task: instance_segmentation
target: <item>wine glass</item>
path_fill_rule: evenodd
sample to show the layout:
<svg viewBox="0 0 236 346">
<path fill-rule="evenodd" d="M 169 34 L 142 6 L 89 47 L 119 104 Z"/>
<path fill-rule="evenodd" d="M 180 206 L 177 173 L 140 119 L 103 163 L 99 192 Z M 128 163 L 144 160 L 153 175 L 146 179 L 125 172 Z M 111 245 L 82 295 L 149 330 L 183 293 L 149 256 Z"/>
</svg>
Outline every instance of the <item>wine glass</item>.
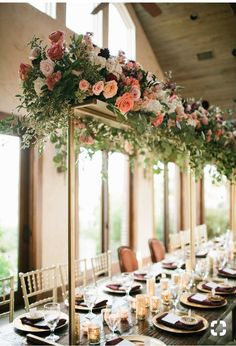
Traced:
<svg viewBox="0 0 236 346">
<path fill-rule="evenodd" d="M 60 304 L 56 303 L 48 303 L 44 305 L 44 318 L 47 325 L 50 329 L 51 334 L 44 339 L 46 340 L 56 342 L 59 338 L 59 336 L 55 335 L 54 332 L 60 317 Z"/>
<path fill-rule="evenodd" d="M 105 315 L 105 320 L 108 326 L 112 333 L 106 336 L 107 340 L 111 340 L 115 338 L 116 338 L 115 331 L 115 330 L 118 326 L 121 320 L 121 318 L 120 309 L 117 307 L 112 307 Z"/>
<path fill-rule="evenodd" d="M 97 297 L 97 293 L 96 288 L 92 286 L 87 286 L 89 287 L 85 287 L 84 292 L 84 301 L 87 306 L 89 310 L 89 313 L 85 315 L 86 318 L 90 320 L 94 318 L 96 316 L 92 311 L 93 308 L 95 304 Z"/>
<path fill-rule="evenodd" d="M 218 257 L 217 255 L 218 259 L 219 267 L 220 270 L 224 269 L 225 265 L 226 267 L 227 261 L 227 255 L 225 251 L 221 250 L 218 251 Z"/>
<path fill-rule="evenodd" d="M 175 313 L 177 311 L 177 307 L 179 299 L 179 286 L 177 285 L 172 285 L 170 289 L 171 293 L 171 296 L 173 303 Z"/>
<path fill-rule="evenodd" d="M 126 297 L 125 297 L 128 302 L 129 298 L 129 294 L 133 284 L 133 277 L 132 273 L 127 272 L 123 272 L 125 273 L 122 273 L 122 285 L 125 290 L 126 294 Z"/>
</svg>

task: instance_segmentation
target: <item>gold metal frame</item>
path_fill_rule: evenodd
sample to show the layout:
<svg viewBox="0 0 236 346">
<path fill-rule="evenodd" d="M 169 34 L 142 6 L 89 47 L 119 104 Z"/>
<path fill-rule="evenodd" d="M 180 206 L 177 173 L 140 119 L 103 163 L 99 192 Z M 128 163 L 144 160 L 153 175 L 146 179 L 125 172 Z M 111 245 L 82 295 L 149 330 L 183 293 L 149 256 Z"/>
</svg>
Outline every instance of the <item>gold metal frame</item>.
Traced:
<svg viewBox="0 0 236 346">
<path fill-rule="evenodd" d="M 194 174 L 190 166 L 188 165 L 187 175 L 188 183 L 188 191 L 189 211 L 189 219 L 190 239 L 190 269 L 194 271 L 195 265 L 195 237 L 196 217 L 196 192 L 195 179 Z"/>
</svg>

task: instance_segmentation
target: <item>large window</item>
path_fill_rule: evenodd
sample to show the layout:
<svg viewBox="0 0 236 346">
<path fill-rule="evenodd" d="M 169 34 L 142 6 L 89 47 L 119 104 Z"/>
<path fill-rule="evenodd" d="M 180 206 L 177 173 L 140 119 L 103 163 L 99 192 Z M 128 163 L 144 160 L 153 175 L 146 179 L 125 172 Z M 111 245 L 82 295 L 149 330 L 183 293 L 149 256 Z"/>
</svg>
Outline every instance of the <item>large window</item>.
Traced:
<svg viewBox="0 0 236 346">
<path fill-rule="evenodd" d="M 84 150 L 79 157 L 79 252 L 80 258 L 92 257 L 101 251 L 101 206 L 102 208 L 101 199 L 101 186 L 102 178 L 101 174 L 102 168 L 102 153 L 98 152 L 90 159 L 86 150 Z"/>
<path fill-rule="evenodd" d="M 216 171 L 214 166 L 207 165 L 204 170 L 204 182 L 205 216 L 205 221 L 207 225 L 208 232 L 208 236 L 211 238 L 215 236 L 225 232 L 229 227 L 229 184 L 226 178 L 223 178 L 222 182 L 218 183 L 212 183 L 212 176 Z"/>
<path fill-rule="evenodd" d="M 177 166 L 173 163 L 169 163 L 165 165 L 160 162 L 159 161 L 157 167 L 160 172 L 154 175 L 154 208 L 155 230 L 155 236 L 164 242 L 167 247 L 168 241 L 168 234 L 177 232 L 178 228 L 178 216 L 179 212 L 178 193 L 178 178 L 179 170 Z"/>
<path fill-rule="evenodd" d="M 55 19 L 56 17 L 56 3 L 54 2 L 35 1 L 33 1 L 28 3 L 42 12 L 50 16 Z"/>
<path fill-rule="evenodd" d="M 108 180 L 109 202 L 109 246 L 112 251 L 113 258 L 117 258 L 117 248 L 121 245 L 128 245 L 128 238 L 129 216 L 129 181 L 128 177 L 129 169 L 129 164 L 127 156 L 120 153 L 113 153 L 109 155 L 108 168 Z"/>
<path fill-rule="evenodd" d="M 109 48 L 112 55 L 117 55 L 118 51 L 121 50 L 125 52 L 126 56 L 130 59 L 135 59 L 135 27 L 124 4 L 109 4 Z"/>
<path fill-rule="evenodd" d="M 102 45 L 102 13 L 100 12 L 96 15 L 92 15 L 91 13 L 96 5 L 95 3 L 89 2 L 83 2 L 77 1 L 79 2 L 67 2 L 66 7 L 66 26 L 70 29 L 79 34 L 84 34 L 87 32 L 91 32 L 94 34 L 93 39 L 94 43 L 101 47 Z"/>
<path fill-rule="evenodd" d="M 12 136 L 0 135 L 0 192 L 1 190 L 0 197 L 0 277 L 11 274 L 18 276 L 18 266 L 19 220 L 19 175 L 20 153 L 20 142 L 18 137 Z"/>
</svg>

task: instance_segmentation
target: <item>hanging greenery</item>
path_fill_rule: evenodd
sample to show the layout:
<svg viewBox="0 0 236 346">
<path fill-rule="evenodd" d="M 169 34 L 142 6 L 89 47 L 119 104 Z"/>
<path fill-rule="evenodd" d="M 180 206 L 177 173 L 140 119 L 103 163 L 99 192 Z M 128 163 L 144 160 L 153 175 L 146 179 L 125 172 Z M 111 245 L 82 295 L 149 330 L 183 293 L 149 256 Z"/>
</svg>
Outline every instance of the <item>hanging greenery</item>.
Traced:
<svg viewBox="0 0 236 346">
<path fill-rule="evenodd" d="M 98 150 L 122 151 L 134 159 L 139 154 L 143 154 L 147 163 L 152 165 L 159 160 L 166 162 L 172 161 L 184 167 L 187 157 L 197 174 L 201 174 L 203 166 L 208 163 L 216 165 L 219 174 L 225 174 L 229 180 L 236 180 L 235 172 L 236 162 L 236 129 L 233 123 L 225 120 L 223 112 L 215 106 L 210 107 L 202 101 L 187 100 L 183 99 L 180 93 L 181 89 L 171 80 L 171 76 L 167 76 L 165 81 L 161 81 L 153 74 L 144 70 L 140 64 L 134 61 L 126 59 L 124 52 L 120 51 L 118 56 L 111 56 L 108 49 L 100 49 L 92 43 L 92 34 L 73 36 L 69 45 L 66 45 L 63 31 L 56 31 L 49 35 L 50 46 L 44 46 L 40 39 L 34 37 L 29 44 L 31 64 L 21 64 L 19 71 L 22 89 L 22 94 L 17 96 L 20 102 L 18 109 L 22 115 L 10 120 L 0 123 L 0 131 L 9 131 L 10 127 L 18 131 L 21 135 L 24 148 L 37 144 L 41 152 L 49 138 L 55 146 L 56 152 L 54 160 L 58 168 L 66 170 L 66 137 L 69 117 L 75 117 L 73 108 L 90 99 L 95 98 L 107 103 L 107 107 L 116 115 L 117 121 L 126 125 L 124 129 L 113 128 L 92 118 L 76 118 L 77 123 L 75 136 L 78 153 L 81 147 L 88 147 L 90 155 Z"/>
</svg>

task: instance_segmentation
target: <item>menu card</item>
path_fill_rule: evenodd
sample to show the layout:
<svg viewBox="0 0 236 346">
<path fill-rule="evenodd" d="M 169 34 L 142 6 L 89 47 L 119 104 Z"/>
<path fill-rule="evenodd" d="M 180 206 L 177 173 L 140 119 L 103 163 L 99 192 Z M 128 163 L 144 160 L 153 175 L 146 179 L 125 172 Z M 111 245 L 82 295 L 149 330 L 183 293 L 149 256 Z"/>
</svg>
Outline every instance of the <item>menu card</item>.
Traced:
<svg viewBox="0 0 236 346">
<path fill-rule="evenodd" d="M 174 324 L 179 321 L 180 321 L 180 317 L 174 314 L 174 313 L 171 313 L 167 314 L 163 319 L 162 317 L 162 321 L 168 322 L 169 323 Z"/>
<path fill-rule="evenodd" d="M 236 275 L 236 270 L 234 270 L 230 268 L 224 268 L 223 270 L 224 272 L 232 275 Z"/>
<path fill-rule="evenodd" d="M 215 288 L 220 287 L 220 285 L 215 283 L 216 282 L 208 282 L 207 281 L 206 286 L 211 289 L 217 289 Z"/>
<path fill-rule="evenodd" d="M 194 294 L 191 298 L 197 301 L 202 302 L 208 298 L 203 294 L 199 293 L 195 293 L 197 294 Z"/>
</svg>

